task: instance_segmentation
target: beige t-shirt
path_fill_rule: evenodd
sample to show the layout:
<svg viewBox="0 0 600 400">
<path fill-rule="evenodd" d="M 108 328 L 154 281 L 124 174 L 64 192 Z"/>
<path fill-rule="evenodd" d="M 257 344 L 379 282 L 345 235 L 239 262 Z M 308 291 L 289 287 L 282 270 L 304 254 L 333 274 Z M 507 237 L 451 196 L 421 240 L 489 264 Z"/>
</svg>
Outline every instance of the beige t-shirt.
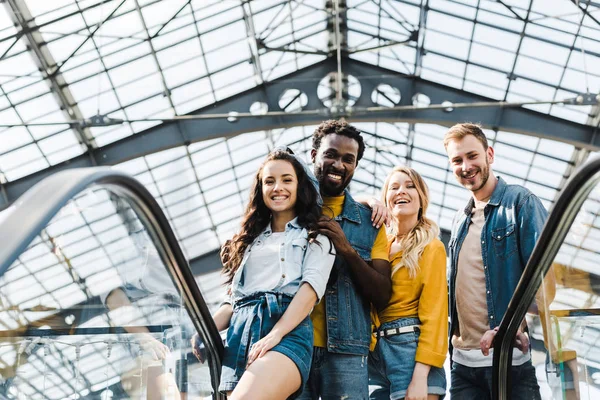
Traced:
<svg viewBox="0 0 600 400">
<path fill-rule="evenodd" d="M 487 204 L 487 201 L 475 201 L 475 205 L 472 211 L 471 223 L 466 236 L 462 244 L 459 255 L 455 291 L 457 312 L 460 332 L 453 332 L 452 344 L 455 348 L 468 350 L 473 349 L 480 349 L 480 340 L 485 332 L 490 329 L 487 308 L 485 275 L 483 267 L 481 236 L 482 229 L 485 221 L 484 208 Z"/>
</svg>

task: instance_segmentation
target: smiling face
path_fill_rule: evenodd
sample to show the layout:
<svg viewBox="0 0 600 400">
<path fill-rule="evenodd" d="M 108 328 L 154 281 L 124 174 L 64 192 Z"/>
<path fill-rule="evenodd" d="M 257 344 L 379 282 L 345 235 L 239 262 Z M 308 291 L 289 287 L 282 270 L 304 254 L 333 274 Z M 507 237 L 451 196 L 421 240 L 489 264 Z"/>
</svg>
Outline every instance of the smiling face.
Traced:
<svg viewBox="0 0 600 400">
<path fill-rule="evenodd" d="M 405 218 L 413 218 L 417 219 L 421 205 L 420 197 L 415 183 L 405 172 L 394 172 L 389 178 L 385 195 L 385 201 L 386 205 L 390 210 L 392 214 L 396 219 Z"/>
<path fill-rule="evenodd" d="M 359 145 L 357 141 L 349 137 L 332 133 L 323 137 L 318 150 L 313 149 L 311 154 L 314 164 L 314 171 L 320 186 L 321 193 L 325 196 L 333 197 L 341 195 L 352 179 L 358 160 Z"/>
<path fill-rule="evenodd" d="M 294 168 L 290 162 L 283 160 L 273 160 L 266 163 L 262 169 L 261 178 L 262 192 L 263 200 L 266 206 L 273 214 L 280 213 L 288 213 L 292 214 L 292 219 L 295 217 L 295 206 L 297 198 L 298 179 Z"/>
<path fill-rule="evenodd" d="M 494 152 L 491 146 L 485 150 L 483 145 L 474 135 L 467 135 L 460 139 L 453 139 L 448 142 L 446 149 L 451 166 L 456 179 L 462 186 L 474 193 L 479 191 L 487 185 L 490 174 L 490 165 L 494 160 Z"/>
</svg>

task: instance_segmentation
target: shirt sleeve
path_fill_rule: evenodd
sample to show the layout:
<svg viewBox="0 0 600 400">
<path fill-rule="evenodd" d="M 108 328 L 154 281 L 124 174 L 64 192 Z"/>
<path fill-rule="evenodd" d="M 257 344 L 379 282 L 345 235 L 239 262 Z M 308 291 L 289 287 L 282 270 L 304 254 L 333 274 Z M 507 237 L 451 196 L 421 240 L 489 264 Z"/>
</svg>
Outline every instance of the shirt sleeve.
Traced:
<svg viewBox="0 0 600 400">
<path fill-rule="evenodd" d="M 224 298 L 221 303 L 220 302 L 219 308 L 224 305 L 226 304 L 233 305 L 233 301 L 232 286 L 233 285 L 229 284 L 226 287 L 226 293 Z"/>
<path fill-rule="evenodd" d="M 524 268 L 528 261 L 544 226 L 548 213 L 537 196 L 529 194 L 519 208 L 517 216 L 519 233 L 518 238 L 519 251 L 521 258 L 521 262 Z"/>
<path fill-rule="evenodd" d="M 388 241 L 384 226 L 382 226 L 379 231 L 375 240 L 371 253 L 371 259 L 381 259 L 389 261 L 388 248 Z"/>
<path fill-rule="evenodd" d="M 448 291 L 446 277 L 446 254 L 444 245 L 437 239 L 427 247 L 421 258 L 420 267 L 423 274 L 423 288 L 419 299 L 418 314 L 421 324 L 421 330 L 415 360 L 418 362 L 436 367 L 442 367 L 446 358 L 448 347 Z"/>
<path fill-rule="evenodd" d="M 323 235 L 318 235 L 316 239 L 319 243 L 309 243 L 307 247 L 302 270 L 302 279 L 300 285 L 305 282 L 311 285 L 317 295 L 317 303 L 320 301 L 324 293 L 335 259 L 335 249 L 329 238 Z"/>
</svg>

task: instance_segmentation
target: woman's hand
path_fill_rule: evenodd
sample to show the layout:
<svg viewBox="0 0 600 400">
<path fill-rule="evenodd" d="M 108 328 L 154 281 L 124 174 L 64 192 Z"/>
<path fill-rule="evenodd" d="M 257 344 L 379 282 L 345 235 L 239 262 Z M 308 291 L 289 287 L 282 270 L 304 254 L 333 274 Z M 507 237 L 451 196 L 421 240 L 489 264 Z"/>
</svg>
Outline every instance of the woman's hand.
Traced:
<svg viewBox="0 0 600 400">
<path fill-rule="evenodd" d="M 255 360 L 264 356 L 267 352 L 280 343 L 282 337 L 277 331 L 273 330 L 272 331 L 253 345 L 248 356 L 247 365 L 250 366 Z"/>
<path fill-rule="evenodd" d="M 426 400 L 428 396 L 427 376 L 415 376 L 413 373 L 413 377 L 409 385 L 406 393 L 405 400 Z"/>
<path fill-rule="evenodd" d="M 161 360 L 165 359 L 170 352 L 167 346 L 156 339 L 148 333 L 141 333 L 138 337 L 138 343 L 143 351 L 151 355 L 154 360 Z"/>
<path fill-rule="evenodd" d="M 373 197 L 367 201 L 368 206 L 372 209 L 372 213 L 371 220 L 373 224 L 376 228 L 380 228 L 382 224 L 389 225 L 391 222 L 391 214 L 388 208 L 379 200 Z"/>
<path fill-rule="evenodd" d="M 205 363 L 204 362 L 206 358 L 206 349 L 203 342 L 198 333 L 195 333 L 191 339 L 191 345 L 193 354 L 194 354 L 199 361 L 201 363 Z"/>
</svg>

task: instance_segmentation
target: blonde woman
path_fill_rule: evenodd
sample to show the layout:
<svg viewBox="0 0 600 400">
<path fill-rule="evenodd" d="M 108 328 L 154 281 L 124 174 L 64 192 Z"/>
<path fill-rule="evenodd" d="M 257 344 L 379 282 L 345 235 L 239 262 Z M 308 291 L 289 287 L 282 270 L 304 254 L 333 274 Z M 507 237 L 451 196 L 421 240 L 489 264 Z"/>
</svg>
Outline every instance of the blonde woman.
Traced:
<svg viewBox="0 0 600 400">
<path fill-rule="evenodd" d="M 375 319 L 377 343 L 369 358 L 370 399 L 442 399 L 446 391 L 446 380 L 443 367 L 448 347 L 448 295 L 446 277 L 446 254 L 444 246 L 438 238 L 439 229 L 435 223 L 426 217 L 429 200 L 428 188 L 421 176 L 412 168 L 400 166 L 394 168 L 387 178 L 382 191 L 382 201 L 391 214 L 391 233 L 388 237 L 388 249 L 392 272 L 393 292 L 388 306 L 380 311 Z"/>
</svg>

